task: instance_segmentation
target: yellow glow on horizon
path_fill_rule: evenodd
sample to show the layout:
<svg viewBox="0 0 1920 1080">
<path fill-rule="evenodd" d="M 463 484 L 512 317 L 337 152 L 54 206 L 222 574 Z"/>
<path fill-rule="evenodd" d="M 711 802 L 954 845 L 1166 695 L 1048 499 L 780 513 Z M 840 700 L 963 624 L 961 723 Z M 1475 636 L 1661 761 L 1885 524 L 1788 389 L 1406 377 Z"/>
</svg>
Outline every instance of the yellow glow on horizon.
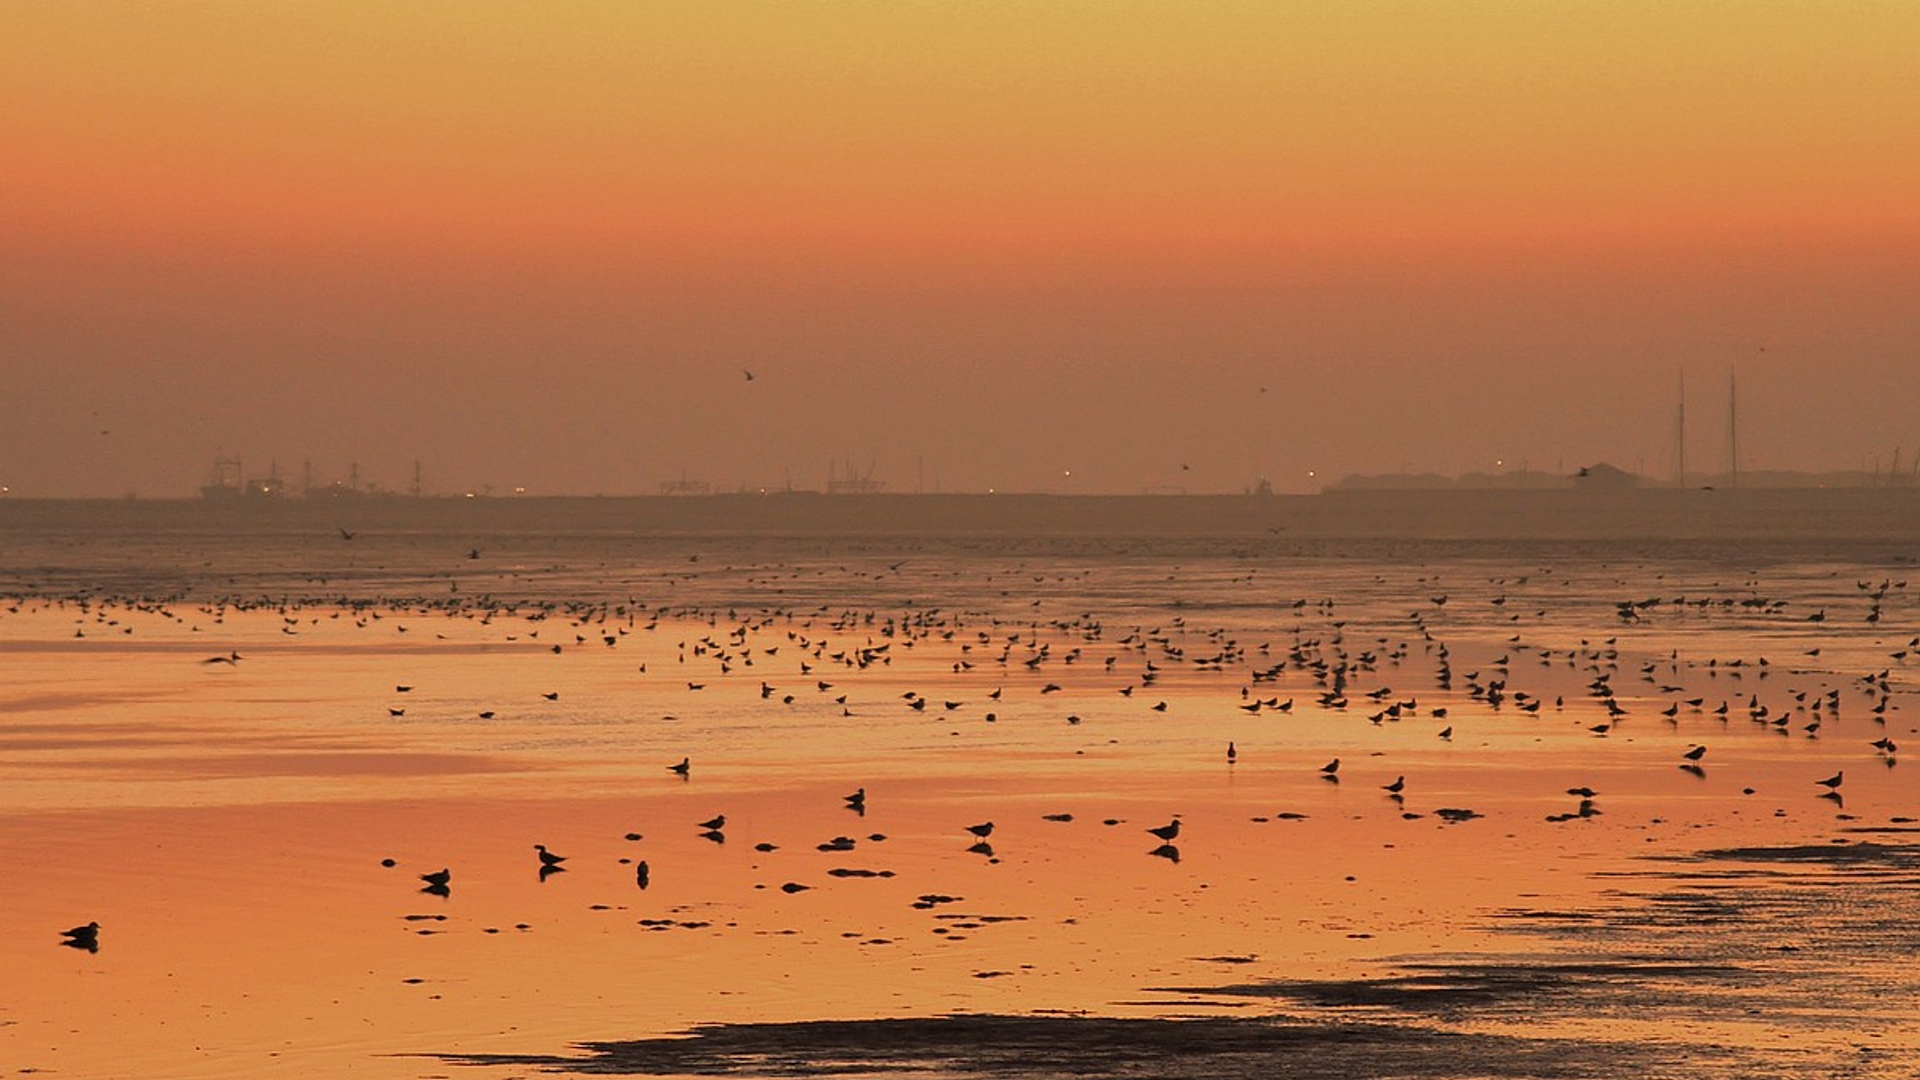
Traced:
<svg viewBox="0 0 1920 1080">
<path fill-rule="evenodd" d="M 1643 237 L 1748 229 L 1865 235 L 1920 225 L 1907 192 L 1920 188 L 1920 91 L 1909 52 L 1920 35 L 1920 6 L 1877 3 L 1532 2 L 1184 3 L 1118 1 L 1044 4 L 779 3 L 470 5 L 15 5 L 0 16 L 0 141 L 10 148 L 4 216 L 12 228 L 90 236 L 246 237 L 271 243 L 448 236 L 504 248 L 799 241 L 841 246 L 1181 249 L 1214 243 L 1278 249 L 1378 242 Z"/>
</svg>

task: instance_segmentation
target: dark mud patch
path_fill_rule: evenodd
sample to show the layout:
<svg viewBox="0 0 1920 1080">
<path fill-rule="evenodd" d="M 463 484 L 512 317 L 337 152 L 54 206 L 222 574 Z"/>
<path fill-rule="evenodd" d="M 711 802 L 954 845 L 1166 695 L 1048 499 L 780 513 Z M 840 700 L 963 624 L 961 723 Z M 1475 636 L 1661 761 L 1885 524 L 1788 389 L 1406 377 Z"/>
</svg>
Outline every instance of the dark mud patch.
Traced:
<svg viewBox="0 0 1920 1080">
<path fill-rule="evenodd" d="M 1680 861 L 1714 863 L 1810 865 L 1854 869 L 1879 869 L 1891 872 L 1920 872 L 1920 846 L 1862 841 L 1850 843 L 1711 849 L 1683 857 Z"/>
<path fill-rule="evenodd" d="M 1160 988 L 1164 992 L 1192 995 L 1273 998 L 1324 1008 L 1372 1008 L 1447 1018 L 1483 1016 L 1490 1011 L 1521 1009 L 1531 1012 L 1576 1006 L 1590 1015 L 1610 1002 L 1624 1008 L 1644 993 L 1670 995 L 1675 986 L 1690 981 L 1720 984 L 1756 982 L 1752 973 L 1736 968 L 1654 960 L 1624 959 L 1588 962 L 1561 962 L 1545 959 L 1535 962 L 1420 963 L 1404 965 L 1400 974 L 1344 980 L 1275 981 L 1208 987 Z"/>
<path fill-rule="evenodd" d="M 1701 1055 L 1645 1046 L 1442 1032 L 1409 1026 L 1254 1019 L 1129 1019 L 1041 1016 L 959 1015 L 928 1018 L 701 1026 L 680 1037 L 582 1044 L 574 1056 L 463 1055 L 441 1058 L 453 1064 L 522 1067 L 586 1075 L 670 1076 L 719 1074 L 766 1077 L 876 1076 L 929 1073 L 951 1077 L 1276 1078 L 1280 1080 L 1349 1080 L 1363 1076 L 1420 1080 L 1467 1077 L 1579 1080 L 1669 1071 Z"/>
</svg>

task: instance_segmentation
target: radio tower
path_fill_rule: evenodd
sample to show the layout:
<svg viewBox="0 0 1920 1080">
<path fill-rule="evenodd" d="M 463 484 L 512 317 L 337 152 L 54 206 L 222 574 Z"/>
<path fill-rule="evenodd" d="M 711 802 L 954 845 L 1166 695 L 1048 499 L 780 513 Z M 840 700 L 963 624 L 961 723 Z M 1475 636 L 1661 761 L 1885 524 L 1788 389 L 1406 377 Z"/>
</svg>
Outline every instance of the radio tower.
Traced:
<svg viewBox="0 0 1920 1080">
<path fill-rule="evenodd" d="M 1679 373 L 1679 395 L 1676 422 L 1676 468 L 1675 487 L 1684 489 L 1686 485 L 1685 397 L 1684 369 Z"/>
<path fill-rule="evenodd" d="M 1738 449 L 1737 426 L 1737 388 L 1735 372 L 1730 368 L 1729 375 L 1728 431 L 1729 449 L 1729 487 L 1735 490 L 1738 486 Z"/>
</svg>

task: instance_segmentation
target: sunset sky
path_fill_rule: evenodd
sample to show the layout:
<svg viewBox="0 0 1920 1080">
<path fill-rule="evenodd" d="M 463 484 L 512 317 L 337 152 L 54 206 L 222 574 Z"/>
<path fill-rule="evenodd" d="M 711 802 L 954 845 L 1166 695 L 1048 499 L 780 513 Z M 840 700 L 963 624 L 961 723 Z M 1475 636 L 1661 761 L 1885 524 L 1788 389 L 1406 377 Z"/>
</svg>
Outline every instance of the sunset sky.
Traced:
<svg viewBox="0 0 1920 1080">
<path fill-rule="evenodd" d="M 639 494 L 683 473 L 717 486 L 823 486 L 836 459 L 903 490 L 1235 491 L 1265 477 L 1291 492 L 1355 471 L 1569 469 L 1599 460 L 1671 476 L 1676 383 L 1687 378 L 1691 468 L 1725 469 L 1726 377 L 1738 371 L 1743 469 L 1871 467 L 1920 448 L 1920 5 L 1892 0 L 1494 0 L 917 2 L 245 3 L 15 3 L 0 9 L 0 477 L 14 495 L 188 496 L 220 455 L 329 480 L 348 469 L 400 488 L 420 460 L 429 489 Z"/>
</svg>

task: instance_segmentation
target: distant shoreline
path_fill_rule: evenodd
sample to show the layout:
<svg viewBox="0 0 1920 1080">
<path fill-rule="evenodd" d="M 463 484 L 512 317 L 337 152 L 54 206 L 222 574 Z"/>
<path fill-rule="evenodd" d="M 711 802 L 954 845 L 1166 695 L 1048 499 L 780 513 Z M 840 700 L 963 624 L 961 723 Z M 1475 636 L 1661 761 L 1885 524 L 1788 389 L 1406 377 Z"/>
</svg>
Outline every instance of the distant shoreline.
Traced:
<svg viewBox="0 0 1920 1080">
<path fill-rule="evenodd" d="M 0 499 L 0 531 L 170 531 L 243 527 L 274 532 L 330 531 L 343 528 L 433 533 L 566 531 L 642 535 L 742 535 L 816 537 L 1011 537 L 1287 539 L 1515 540 L 1750 539 L 1920 542 L 1920 490 L 1907 488 L 1729 490 L 1636 489 L 1616 491 L 1456 490 L 1330 491 L 1315 495 L 773 494 L 451 497 L 382 496 L 314 499 L 159 500 Z"/>
</svg>

